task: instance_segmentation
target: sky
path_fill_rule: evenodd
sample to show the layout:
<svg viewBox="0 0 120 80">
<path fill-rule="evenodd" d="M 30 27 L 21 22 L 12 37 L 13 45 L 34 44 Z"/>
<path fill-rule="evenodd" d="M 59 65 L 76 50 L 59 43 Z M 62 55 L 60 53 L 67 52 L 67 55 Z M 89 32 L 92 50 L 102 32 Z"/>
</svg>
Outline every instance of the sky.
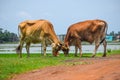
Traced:
<svg viewBox="0 0 120 80">
<path fill-rule="evenodd" d="M 44 19 L 48 20 L 54 25 L 54 29 L 57 35 L 62 34 L 66 34 L 68 27 L 72 24 L 82 21 L 96 19 L 100 19 L 105 20 L 108 24 L 108 33 L 110 33 L 112 31 L 116 32 L 120 31 L 120 0 L 0 0 L 0 28 L 2 28 L 11 32 L 18 33 L 18 24 L 26 20 L 33 20 Z"/>
</svg>

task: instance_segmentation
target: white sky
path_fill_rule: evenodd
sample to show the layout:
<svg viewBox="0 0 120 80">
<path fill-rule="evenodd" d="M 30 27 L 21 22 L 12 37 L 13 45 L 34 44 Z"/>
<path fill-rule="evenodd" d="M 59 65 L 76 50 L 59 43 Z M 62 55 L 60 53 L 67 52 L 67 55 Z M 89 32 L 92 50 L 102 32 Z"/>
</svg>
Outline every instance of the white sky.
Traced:
<svg viewBox="0 0 120 80">
<path fill-rule="evenodd" d="M 67 29 L 71 24 L 82 21 L 90 19 L 101 19 L 105 20 L 108 24 L 109 27 L 108 32 L 114 31 L 116 32 L 120 31 L 120 0 L 0 0 L 0 28 L 4 28 L 5 31 L 6 29 L 11 32 L 17 33 L 18 32 L 17 29 L 19 23 L 25 20 L 45 19 L 50 21 L 54 26 L 54 27 L 56 34 L 66 34 Z"/>
</svg>

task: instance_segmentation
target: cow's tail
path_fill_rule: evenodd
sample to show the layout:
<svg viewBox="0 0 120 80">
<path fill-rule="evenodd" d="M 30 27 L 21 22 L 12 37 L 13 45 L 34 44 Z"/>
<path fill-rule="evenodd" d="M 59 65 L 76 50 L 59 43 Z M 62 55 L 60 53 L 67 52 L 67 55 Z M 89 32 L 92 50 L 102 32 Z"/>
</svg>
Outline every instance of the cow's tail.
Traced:
<svg viewBox="0 0 120 80">
<path fill-rule="evenodd" d="M 16 48 L 16 52 L 17 54 L 20 53 L 20 45 Z M 20 40 L 20 28 L 18 24 L 18 34 Z"/>
<path fill-rule="evenodd" d="M 18 36 L 20 37 L 19 29 L 20 31 L 19 26 L 18 24 L 18 26 Z"/>
<path fill-rule="evenodd" d="M 100 44 L 103 43 L 103 42 L 106 38 L 108 27 L 108 25 L 105 21 L 104 24 L 105 22 L 105 26 L 104 29 L 105 27 L 104 31 L 105 31 L 103 38 L 100 42 Z"/>
<path fill-rule="evenodd" d="M 18 24 L 18 35 L 20 39 L 20 28 Z"/>
</svg>

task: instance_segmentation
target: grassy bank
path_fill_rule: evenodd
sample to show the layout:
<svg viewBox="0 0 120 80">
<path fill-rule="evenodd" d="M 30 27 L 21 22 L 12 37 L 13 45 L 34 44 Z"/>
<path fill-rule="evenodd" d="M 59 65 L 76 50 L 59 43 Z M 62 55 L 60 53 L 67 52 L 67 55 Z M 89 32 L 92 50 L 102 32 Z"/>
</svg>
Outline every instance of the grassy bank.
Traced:
<svg viewBox="0 0 120 80">
<path fill-rule="evenodd" d="M 50 66 L 58 65 L 63 64 L 65 60 L 78 59 L 81 57 L 74 57 L 74 54 L 71 54 L 67 57 L 66 57 L 62 54 L 61 53 L 59 57 L 54 57 L 50 54 L 46 56 L 43 56 L 39 54 L 31 54 L 31 57 L 30 58 L 26 58 L 26 54 L 23 54 L 23 58 L 17 58 L 19 57 L 15 54 L 0 54 L 0 80 L 8 80 L 6 79 L 10 78 L 16 74 L 18 74 L 22 73 L 36 69 L 45 67 Z M 107 54 L 109 55 L 116 54 L 120 54 L 120 50 L 116 50 L 118 51 L 113 51 L 110 53 Z M 89 57 L 93 54 L 83 54 L 83 57 L 81 58 L 91 58 Z M 98 58 L 100 56 L 101 58 L 102 54 L 97 54 Z"/>
</svg>

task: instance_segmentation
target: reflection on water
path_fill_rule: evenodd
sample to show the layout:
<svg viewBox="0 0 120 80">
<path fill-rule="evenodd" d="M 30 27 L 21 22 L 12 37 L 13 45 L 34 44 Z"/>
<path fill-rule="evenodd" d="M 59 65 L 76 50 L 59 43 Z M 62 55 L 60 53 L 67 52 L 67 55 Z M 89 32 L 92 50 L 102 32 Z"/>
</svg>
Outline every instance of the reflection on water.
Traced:
<svg viewBox="0 0 120 80">
<path fill-rule="evenodd" d="M 15 50 L 18 45 L 19 44 L 0 44 L 0 53 L 16 53 Z M 40 46 L 42 45 L 38 44 L 32 44 L 30 48 L 30 53 L 41 53 L 41 47 Z M 94 51 L 94 47 L 96 46 L 92 45 L 82 45 L 83 54 L 84 53 L 92 53 Z M 107 49 L 116 50 L 120 50 L 120 45 L 107 45 Z M 99 47 L 97 52 L 103 52 L 103 48 L 104 50 L 103 45 L 102 45 Z M 52 49 L 50 45 L 48 48 L 47 46 L 47 53 L 51 53 L 52 52 L 51 49 Z M 71 46 L 70 48 L 70 52 L 73 53 L 74 53 L 74 46 Z M 23 53 L 27 53 L 26 52 L 25 46 L 22 51 Z M 63 53 L 61 50 L 60 53 Z"/>
</svg>

